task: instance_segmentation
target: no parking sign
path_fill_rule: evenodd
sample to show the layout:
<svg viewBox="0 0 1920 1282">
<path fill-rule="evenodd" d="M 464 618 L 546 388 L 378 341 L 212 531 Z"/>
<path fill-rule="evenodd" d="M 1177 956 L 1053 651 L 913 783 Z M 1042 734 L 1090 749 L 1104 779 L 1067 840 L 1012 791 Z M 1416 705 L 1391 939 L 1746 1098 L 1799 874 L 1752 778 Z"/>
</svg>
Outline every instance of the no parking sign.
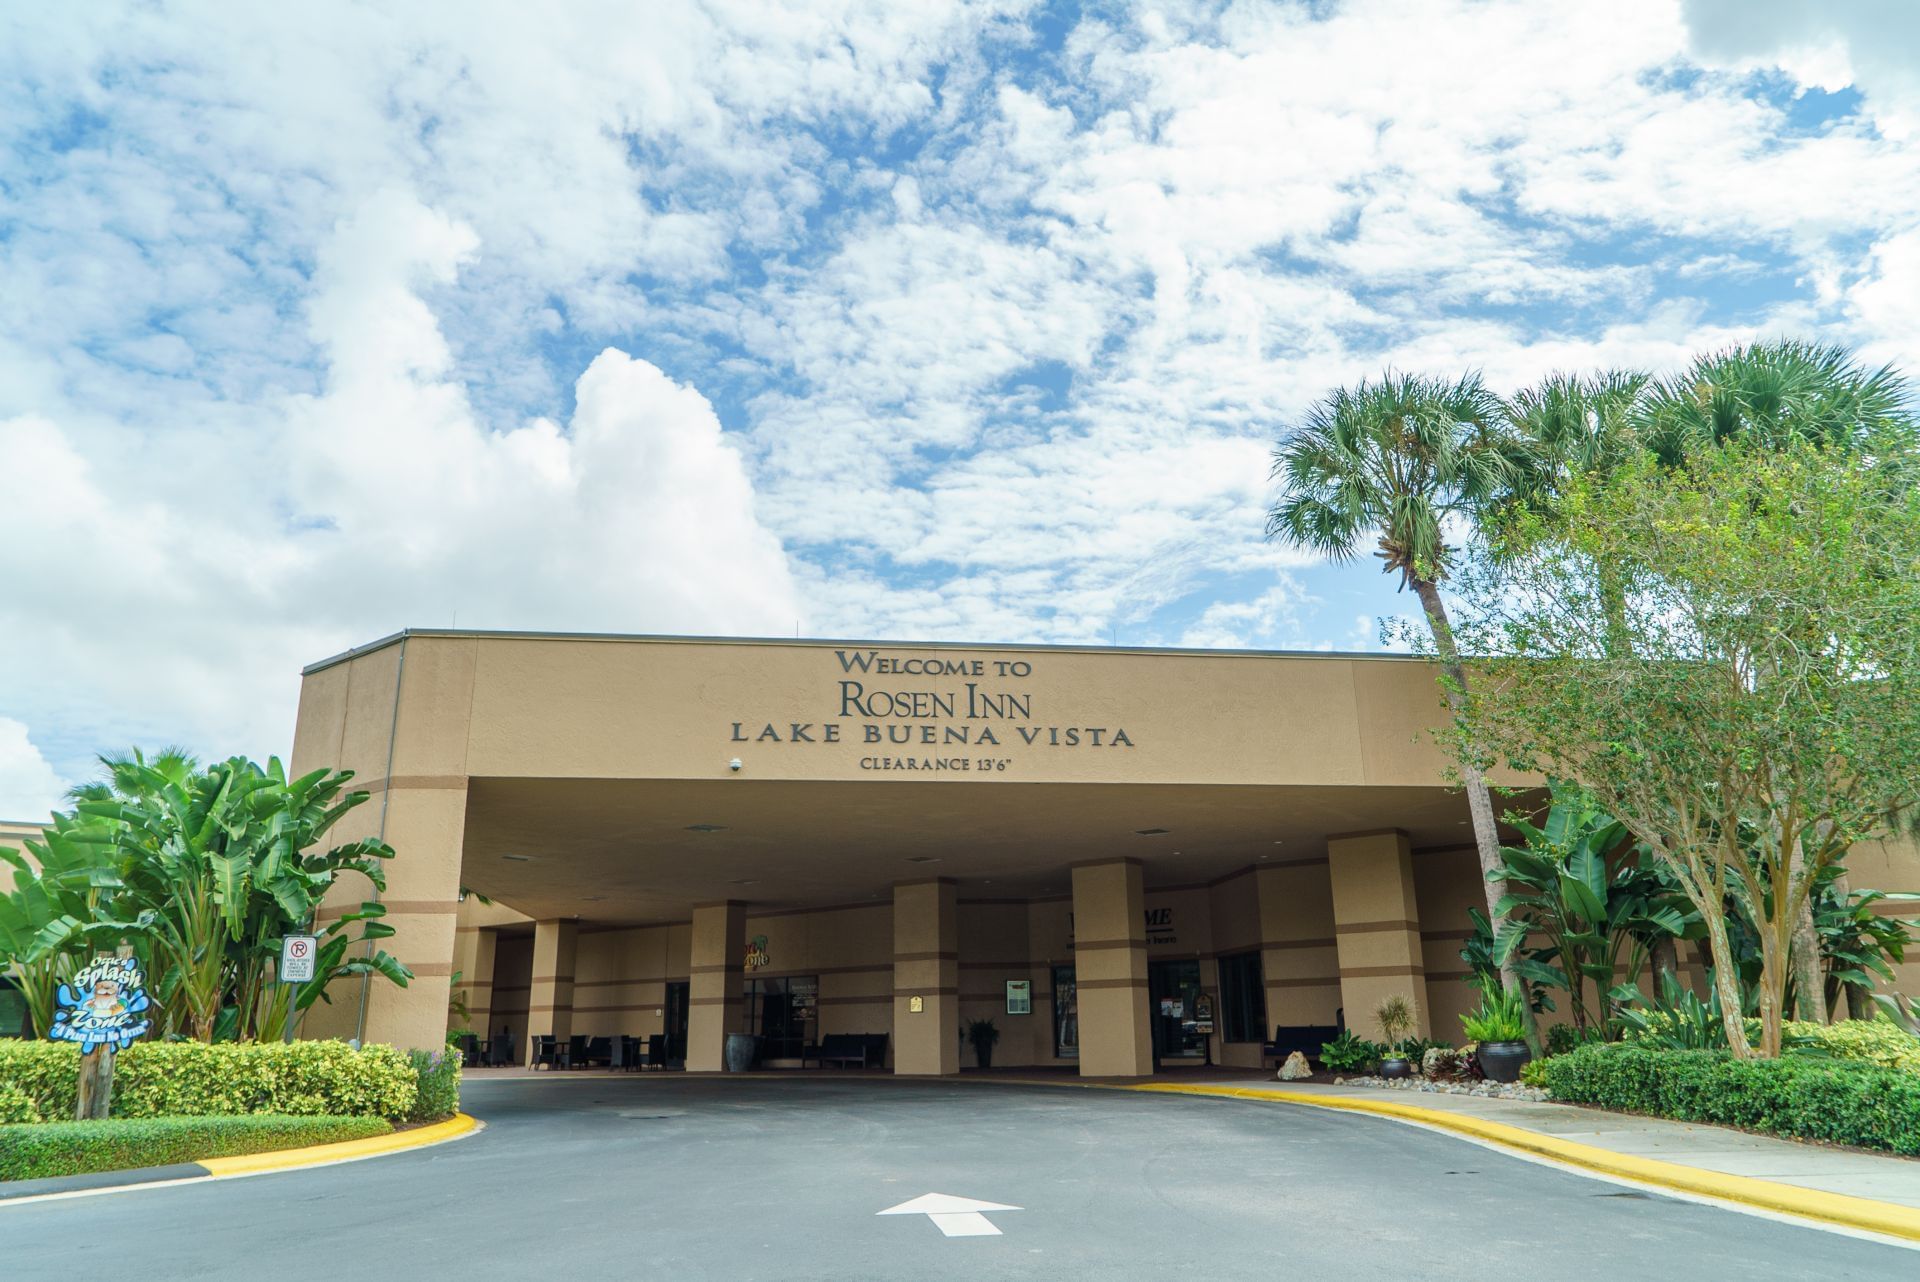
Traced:
<svg viewBox="0 0 1920 1282">
<path fill-rule="evenodd" d="M 317 937 L 307 935 L 283 936 L 279 967 L 279 980 L 284 983 L 298 983 L 311 981 L 314 977 L 317 948 Z"/>
</svg>

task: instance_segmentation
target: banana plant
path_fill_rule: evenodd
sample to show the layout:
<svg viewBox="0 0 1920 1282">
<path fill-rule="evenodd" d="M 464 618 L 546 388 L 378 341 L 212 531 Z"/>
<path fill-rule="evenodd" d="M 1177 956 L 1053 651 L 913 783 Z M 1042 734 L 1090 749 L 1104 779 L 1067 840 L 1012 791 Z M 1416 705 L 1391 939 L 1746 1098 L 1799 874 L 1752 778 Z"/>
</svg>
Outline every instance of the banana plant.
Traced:
<svg viewBox="0 0 1920 1282">
<path fill-rule="evenodd" d="M 383 864 L 393 853 L 382 841 L 362 840 L 327 849 L 320 843 L 329 830 L 369 794 L 345 790 L 352 773 L 319 769 L 290 781 L 277 758 L 264 767 L 239 756 L 206 768 L 166 768 L 141 762 L 118 762 L 110 785 L 79 802 L 78 811 L 104 824 L 127 857 L 129 887 L 141 905 L 136 923 L 149 940 L 166 979 L 157 994 L 177 1010 L 177 1023 L 201 1041 L 276 1035 L 284 1027 L 284 1008 L 272 992 L 270 974 L 282 935 L 307 932 L 340 874 L 360 873 L 379 891 L 385 888 Z M 348 959 L 348 949 L 392 935 L 376 902 L 342 912 L 325 930 L 315 976 L 295 998 L 298 1010 L 321 998 L 328 983 L 343 976 L 376 973 L 403 984 L 411 973 L 382 950 Z"/>
<path fill-rule="evenodd" d="M 1507 917 L 1494 941 L 1494 963 L 1512 966 L 1525 980 L 1565 991 L 1574 1028 L 1583 1039 L 1591 1029 L 1605 1030 L 1614 1008 L 1635 990 L 1653 941 L 1661 935 L 1682 936 L 1690 930 L 1692 913 L 1684 897 L 1637 857 L 1635 844 L 1625 826 L 1600 810 L 1581 789 L 1556 781 L 1543 827 L 1511 814 L 1507 820 L 1524 838 L 1523 846 L 1502 846 L 1502 866 L 1488 876 L 1509 885 L 1495 915 Z M 1545 946 L 1527 948 L 1528 937 L 1542 936 Z"/>
<path fill-rule="evenodd" d="M 43 1034 L 51 1026 L 57 988 L 98 949 L 112 948 L 139 929 L 136 923 L 121 919 L 119 912 L 126 885 L 106 833 L 59 815 L 40 837 L 24 840 L 25 853 L 0 847 L 0 860 L 13 868 L 14 889 L 0 898 L 0 972 L 13 980 L 23 994 L 35 1031 Z"/>
<path fill-rule="evenodd" d="M 1910 903 L 1920 910 L 1920 892 L 1849 891 L 1844 884 L 1845 869 L 1836 863 L 1819 871 L 1811 895 L 1816 936 L 1819 943 L 1827 1010 L 1839 1018 L 1843 994 L 1853 1018 L 1870 1018 L 1873 1009 L 1869 998 L 1879 982 L 1892 983 L 1920 921 L 1880 915 L 1873 907 L 1876 903 Z"/>
</svg>

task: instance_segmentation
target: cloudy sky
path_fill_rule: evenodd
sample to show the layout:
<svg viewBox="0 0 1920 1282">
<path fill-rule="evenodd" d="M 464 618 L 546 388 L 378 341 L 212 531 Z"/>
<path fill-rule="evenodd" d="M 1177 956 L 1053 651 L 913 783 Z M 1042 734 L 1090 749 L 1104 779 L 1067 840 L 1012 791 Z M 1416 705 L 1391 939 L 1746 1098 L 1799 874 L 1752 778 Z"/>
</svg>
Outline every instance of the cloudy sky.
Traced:
<svg viewBox="0 0 1920 1282">
<path fill-rule="evenodd" d="M 1691 351 L 1760 335 L 1809 334 L 1920 368 L 1920 8 L 1907 0 L 1340 0 L 1092 5 L 873 0 L 458 4 L 131 4 L 9 5 L 0 29 L 0 817 L 39 816 L 103 747 L 182 742 L 208 755 L 286 750 L 301 664 L 407 626 L 1367 649 L 1402 603 L 1370 564 L 1324 566 L 1261 538 L 1270 445 L 1317 394 L 1385 367 L 1482 371 L 1503 391 L 1553 369 L 1674 366 Z"/>
</svg>

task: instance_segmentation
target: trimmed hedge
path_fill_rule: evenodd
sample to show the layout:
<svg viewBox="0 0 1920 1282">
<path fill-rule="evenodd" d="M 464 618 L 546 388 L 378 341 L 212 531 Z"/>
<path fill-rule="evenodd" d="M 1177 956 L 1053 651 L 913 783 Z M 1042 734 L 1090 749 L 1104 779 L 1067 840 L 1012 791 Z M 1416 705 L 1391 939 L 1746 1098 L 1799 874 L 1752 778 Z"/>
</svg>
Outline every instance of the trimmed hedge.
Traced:
<svg viewBox="0 0 1920 1282">
<path fill-rule="evenodd" d="M 1546 1061 L 1541 1072 L 1554 1099 L 1685 1121 L 1728 1125 L 1776 1135 L 1885 1150 L 1908 1156 L 1920 1155 L 1920 1073 L 1867 1061 L 1793 1055 L 1775 1059 L 1737 1061 L 1725 1050 L 1662 1051 L 1627 1043 L 1588 1045 Z"/>
<path fill-rule="evenodd" d="M 337 1142 L 391 1133 L 391 1123 L 376 1117 L 253 1116 L 173 1117 L 0 1126 L 0 1182 L 149 1167 Z"/>
<path fill-rule="evenodd" d="M 138 1042 L 116 1054 L 112 1115 L 117 1118 L 267 1114 L 290 1116 L 374 1116 L 397 1122 L 413 1119 L 419 1102 L 420 1077 L 406 1055 L 384 1044 L 354 1049 L 339 1041 L 302 1041 L 291 1043 Z M 0 1086 L 12 1086 L 25 1095 L 43 1118 L 72 1119 L 77 1098 L 79 1051 L 72 1043 L 0 1039 Z"/>
</svg>

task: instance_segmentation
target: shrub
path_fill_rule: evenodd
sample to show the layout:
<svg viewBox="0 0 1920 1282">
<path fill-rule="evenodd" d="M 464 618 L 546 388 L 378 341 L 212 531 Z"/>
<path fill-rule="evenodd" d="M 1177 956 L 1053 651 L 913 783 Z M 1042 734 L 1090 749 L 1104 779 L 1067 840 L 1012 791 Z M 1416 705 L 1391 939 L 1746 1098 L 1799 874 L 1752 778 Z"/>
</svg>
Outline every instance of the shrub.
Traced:
<svg viewBox="0 0 1920 1282">
<path fill-rule="evenodd" d="M 1467 1076 L 1464 1053 L 1447 1046 L 1434 1046 L 1425 1051 L 1420 1064 L 1422 1076 L 1433 1081 L 1457 1081 Z"/>
<path fill-rule="evenodd" d="M 1543 1089 L 1547 1086 L 1546 1071 L 1548 1059 L 1528 1060 L 1522 1065 L 1518 1079 L 1522 1085 Z"/>
<path fill-rule="evenodd" d="M 450 1048 L 436 1054 L 417 1050 L 409 1053 L 409 1060 L 417 1078 L 417 1092 L 415 1105 L 408 1119 L 419 1122 L 438 1120 L 452 1115 L 459 1109 L 462 1062 L 459 1051 Z"/>
<path fill-rule="evenodd" d="M 0 1082 L 0 1124 L 38 1123 L 43 1120 L 40 1110 L 32 1097 L 19 1087 L 7 1082 Z"/>
<path fill-rule="evenodd" d="M 408 1119 L 418 1105 L 418 1075 L 406 1056 L 388 1046 L 370 1046 L 356 1050 L 339 1041 L 306 1041 L 290 1043 L 139 1042 L 116 1054 L 112 1113 L 121 1118 L 263 1114 L 306 1116 L 378 1116 L 395 1122 Z M 35 1041 L 0 1041 L 0 1080 L 25 1092 L 45 1118 L 72 1118 L 77 1094 L 79 1050 L 73 1044 Z"/>
<path fill-rule="evenodd" d="M 1358 1037 L 1349 1028 L 1332 1042 L 1323 1044 L 1321 1060 L 1327 1070 L 1340 1073 L 1359 1072 L 1380 1061 L 1386 1053 L 1386 1048 L 1369 1040 Z"/>
<path fill-rule="evenodd" d="M 1869 1062 L 1800 1055 L 1741 1061 L 1719 1050 L 1662 1051 L 1630 1043 L 1586 1046 L 1544 1062 L 1543 1081 L 1556 1099 L 1681 1120 L 1728 1125 L 1779 1135 L 1880 1149 L 1911 1156 L 1920 1155 L 1920 1073 Z"/>
<path fill-rule="evenodd" d="M 1848 1020 L 1829 1025 L 1792 1021 L 1783 1024 L 1783 1035 L 1792 1041 L 1795 1048 L 1846 1060 L 1866 1061 L 1887 1067 L 1920 1071 L 1920 1039 L 1887 1020 Z"/>
<path fill-rule="evenodd" d="M 390 1123 L 374 1117 L 299 1117 L 258 1115 L 245 1117 L 180 1117 L 51 1123 L 0 1127 L 0 1181 L 31 1179 L 172 1164 L 343 1141 L 390 1133 Z"/>
</svg>

